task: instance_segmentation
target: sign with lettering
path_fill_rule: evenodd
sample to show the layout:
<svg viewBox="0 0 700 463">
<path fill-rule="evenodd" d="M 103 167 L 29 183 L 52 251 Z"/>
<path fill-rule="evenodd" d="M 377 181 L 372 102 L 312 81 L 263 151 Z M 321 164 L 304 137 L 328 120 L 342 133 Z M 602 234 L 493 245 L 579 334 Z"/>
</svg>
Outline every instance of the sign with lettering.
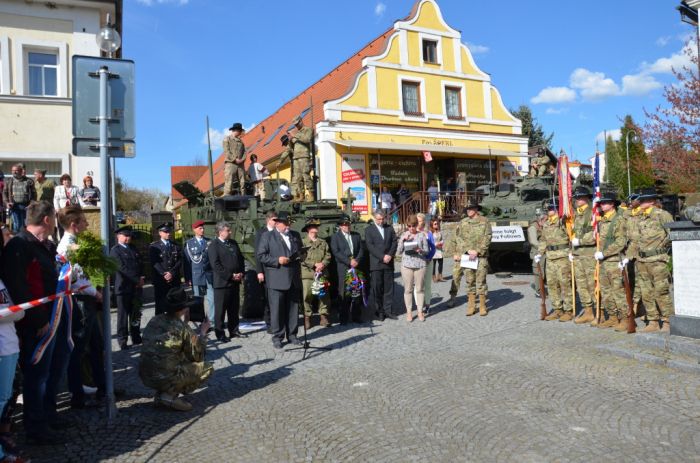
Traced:
<svg viewBox="0 0 700 463">
<path fill-rule="evenodd" d="M 366 175 L 366 165 L 365 163 L 366 155 L 362 154 L 342 154 L 341 175 L 343 196 L 349 190 L 354 199 L 352 209 L 363 214 L 368 214 L 368 208 L 367 185 L 365 181 Z"/>
<path fill-rule="evenodd" d="M 489 160 L 485 159 L 455 159 L 455 168 L 459 182 L 458 183 L 458 188 L 465 191 L 474 191 L 478 186 L 490 184 L 490 177 L 495 183 L 497 179 L 497 166 L 495 161 L 491 160 L 491 169 L 489 169 Z"/>
<path fill-rule="evenodd" d="M 421 176 L 420 159 L 416 157 L 408 157 L 385 155 L 381 155 L 381 169 L 378 164 L 378 156 L 372 155 L 370 160 L 372 172 L 381 170 L 381 179 L 382 187 L 388 187 L 391 192 L 394 192 L 400 184 L 404 185 L 410 192 L 420 191 L 421 187 Z M 372 188 L 379 188 L 379 182 L 372 181 Z"/>
<path fill-rule="evenodd" d="M 492 242 L 521 242 L 525 241 L 525 237 L 523 229 L 521 226 L 492 226 Z"/>
</svg>

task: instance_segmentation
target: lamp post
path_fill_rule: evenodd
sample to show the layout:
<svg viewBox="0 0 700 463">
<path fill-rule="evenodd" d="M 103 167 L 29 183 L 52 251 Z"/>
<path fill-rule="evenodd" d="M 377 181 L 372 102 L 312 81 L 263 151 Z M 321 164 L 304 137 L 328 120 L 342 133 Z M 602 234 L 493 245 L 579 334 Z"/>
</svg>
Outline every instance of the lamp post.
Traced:
<svg viewBox="0 0 700 463">
<path fill-rule="evenodd" d="M 637 133 L 633 130 L 629 130 L 626 135 L 626 166 L 627 170 L 628 190 L 628 197 L 632 193 L 631 188 L 630 160 L 629 155 L 629 144 L 630 134 L 634 134 L 632 139 L 633 143 L 639 140 Z"/>
<path fill-rule="evenodd" d="M 110 75 L 108 66 L 102 66 L 99 70 L 99 141 L 100 163 L 100 183 L 103 189 L 100 205 L 101 209 L 101 238 L 105 255 L 109 255 L 110 225 L 112 221 L 111 207 L 110 166 L 108 151 L 109 146 L 108 129 L 110 118 L 110 113 L 108 97 L 108 82 Z M 109 284 L 107 280 L 102 292 L 103 298 L 103 317 L 105 364 L 105 383 L 107 406 L 107 415 L 109 421 L 116 416 L 116 409 L 114 395 L 112 364 L 111 320 Z M 121 47 L 121 37 L 109 20 L 111 15 L 107 14 L 105 26 L 101 28 L 96 38 L 97 43 L 101 50 L 111 58 L 114 52 Z"/>
</svg>

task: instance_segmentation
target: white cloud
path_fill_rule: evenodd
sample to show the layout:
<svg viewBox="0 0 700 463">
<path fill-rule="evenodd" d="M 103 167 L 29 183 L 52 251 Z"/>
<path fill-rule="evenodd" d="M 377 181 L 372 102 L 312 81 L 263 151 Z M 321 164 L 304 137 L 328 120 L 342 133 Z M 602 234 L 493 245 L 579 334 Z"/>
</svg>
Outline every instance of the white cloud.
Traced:
<svg viewBox="0 0 700 463">
<path fill-rule="evenodd" d="M 466 45 L 469 49 L 472 54 L 481 54 L 486 53 L 489 51 L 489 47 L 487 46 L 475 44 L 467 42 Z"/>
<path fill-rule="evenodd" d="M 189 0 L 137 0 L 137 2 L 146 6 L 150 6 L 162 4 L 172 4 L 185 5 L 189 3 Z"/>
<path fill-rule="evenodd" d="M 568 112 L 569 108 L 556 108 L 550 107 L 545 110 L 546 115 L 547 114 L 553 115 L 562 114 Z"/>
<path fill-rule="evenodd" d="M 604 73 L 600 72 L 593 72 L 583 68 L 578 68 L 570 75 L 570 86 L 579 90 L 584 100 L 593 101 L 598 101 L 611 96 L 615 96 L 620 94 L 620 87 L 610 78 L 606 77 Z"/>
<path fill-rule="evenodd" d="M 602 144 L 605 142 L 605 136 L 610 137 L 615 141 L 620 140 L 621 136 L 621 129 L 617 128 L 618 129 L 611 129 L 606 131 L 602 131 L 595 136 L 595 141 Z"/>
<path fill-rule="evenodd" d="M 623 76 L 622 81 L 622 94 L 625 95 L 640 96 L 645 95 L 654 90 L 662 87 L 662 84 L 656 80 L 653 76 L 642 73 L 640 74 Z"/>
<path fill-rule="evenodd" d="M 568 87 L 547 87 L 540 91 L 538 95 L 529 100 L 534 104 L 538 104 L 542 103 L 553 104 L 569 103 L 575 101 L 576 97 L 576 92 Z"/>
<path fill-rule="evenodd" d="M 375 7 L 374 10 L 374 14 L 379 17 L 383 16 L 386 10 L 386 4 L 382 2 L 378 2 Z"/>
<path fill-rule="evenodd" d="M 656 41 L 656 45 L 663 47 L 667 45 L 671 40 L 671 36 L 661 36 L 663 37 L 659 37 Z"/>
<path fill-rule="evenodd" d="M 212 150 L 222 146 L 223 140 L 228 133 L 228 129 L 219 130 L 209 127 L 209 137 L 211 142 Z M 202 144 L 207 145 L 208 141 L 207 137 L 207 133 L 205 132 L 202 138 Z"/>
<path fill-rule="evenodd" d="M 692 50 L 687 50 L 688 46 L 684 46 L 681 50 L 668 57 L 660 58 L 653 62 L 654 63 L 643 62 L 641 66 L 643 73 L 652 74 L 668 74 L 672 73 L 672 70 L 680 71 L 684 66 L 689 67 L 693 64 L 687 51 L 694 51 Z"/>
</svg>

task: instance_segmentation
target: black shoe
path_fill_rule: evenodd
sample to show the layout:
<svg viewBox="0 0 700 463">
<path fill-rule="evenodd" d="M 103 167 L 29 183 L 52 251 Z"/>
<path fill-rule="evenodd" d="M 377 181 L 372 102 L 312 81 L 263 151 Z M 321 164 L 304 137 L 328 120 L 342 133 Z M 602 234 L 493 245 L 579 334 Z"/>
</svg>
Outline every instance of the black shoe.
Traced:
<svg viewBox="0 0 700 463">
<path fill-rule="evenodd" d="M 30 434 L 26 435 L 26 444 L 31 446 L 32 445 L 42 446 L 43 445 L 60 445 L 64 443 L 64 439 L 55 433 L 51 432 L 44 432 L 40 434 Z"/>
<path fill-rule="evenodd" d="M 125 343 L 121 343 L 123 344 L 120 344 L 120 350 L 125 351 L 130 349 L 132 347 Z"/>
<path fill-rule="evenodd" d="M 425 306 L 423 312 L 425 316 L 428 316 L 430 312 L 430 308 L 429 306 Z"/>
<path fill-rule="evenodd" d="M 297 337 L 293 337 L 288 339 L 289 344 L 297 346 L 299 346 L 303 345 L 303 342 L 299 339 Z"/>
<path fill-rule="evenodd" d="M 132 345 L 134 346 L 141 345 L 142 343 L 142 339 L 143 338 L 139 337 L 136 338 L 132 336 Z"/>
<path fill-rule="evenodd" d="M 217 341 L 225 343 L 230 341 L 230 339 L 226 336 L 224 331 L 215 331 Z"/>
<path fill-rule="evenodd" d="M 386 318 L 386 315 L 382 312 L 375 312 L 375 316 L 378 320 L 383 322 Z"/>
<path fill-rule="evenodd" d="M 394 320 L 398 320 L 398 317 L 392 313 L 385 313 L 385 318 L 388 318 Z"/>
<path fill-rule="evenodd" d="M 273 347 L 276 349 L 283 349 L 283 347 L 281 341 L 277 340 L 273 340 Z"/>
<path fill-rule="evenodd" d="M 240 330 L 236 329 L 237 330 L 229 331 L 229 338 L 247 338 L 247 334 L 240 332 Z"/>
<path fill-rule="evenodd" d="M 363 320 L 362 319 L 358 317 L 359 318 L 353 318 L 352 321 L 353 323 L 358 324 L 362 324 L 363 322 Z"/>
</svg>

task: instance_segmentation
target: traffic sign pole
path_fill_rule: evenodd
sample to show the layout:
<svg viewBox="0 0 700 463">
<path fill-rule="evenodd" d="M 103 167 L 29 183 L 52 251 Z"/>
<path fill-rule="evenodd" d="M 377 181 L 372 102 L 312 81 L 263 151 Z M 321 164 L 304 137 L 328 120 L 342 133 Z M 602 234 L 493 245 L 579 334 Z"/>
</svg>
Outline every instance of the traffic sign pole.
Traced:
<svg viewBox="0 0 700 463">
<path fill-rule="evenodd" d="M 109 70 L 105 65 L 98 70 L 99 78 L 99 143 L 100 165 L 100 183 L 103 187 L 100 204 L 101 212 L 101 237 L 103 244 L 103 252 L 109 257 L 110 219 L 111 201 L 110 197 L 111 193 L 110 184 L 110 166 L 108 152 L 109 143 L 108 134 L 109 112 L 107 92 L 108 88 Z M 115 417 L 117 412 L 114 395 L 112 354 L 109 276 L 102 290 L 103 327 L 105 358 L 105 392 L 107 404 L 107 417 L 110 421 Z"/>
</svg>

